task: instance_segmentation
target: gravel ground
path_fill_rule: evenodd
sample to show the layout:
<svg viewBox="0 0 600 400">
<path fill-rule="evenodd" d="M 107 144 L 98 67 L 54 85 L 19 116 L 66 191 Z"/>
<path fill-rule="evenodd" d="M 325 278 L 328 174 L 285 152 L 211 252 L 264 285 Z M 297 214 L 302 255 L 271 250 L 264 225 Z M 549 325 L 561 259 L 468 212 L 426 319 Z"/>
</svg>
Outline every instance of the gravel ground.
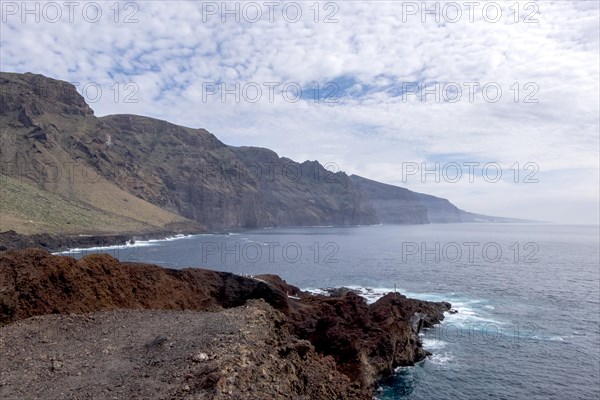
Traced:
<svg viewBox="0 0 600 400">
<path fill-rule="evenodd" d="M 84 315 L 49 315 L 32 317 L 0 328 L 0 400 L 42 399 L 46 400 L 81 399 L 212 399 L 217 400 L 250 399 L 254 400 L 299 399 L 357 399 L 348 379 L 336 371 L 333 360 L 316 354 L 311 344 L 291 336 L 284 327 L 284 317 L 262 300 L 252 300 L 245 306 L 214 312 L 131 310 L 101 312 Z"/>
<path fill-rule="evenodd" d="M 245 333 L 252 325 L 255 312 L 243 312 L 240 308 L 214 313 L 159 311 L 125 311 L 103 312 L 82 316 L 69 316 L 51 315 L 31 318 L 0 328 L 0 399 L 121 399 L 188 398 L 191 394 L 191 387 L 203 378 L 210 377 L 210 370 L 218 366 L 214 359 L 244 340 Z"/>
</svg>

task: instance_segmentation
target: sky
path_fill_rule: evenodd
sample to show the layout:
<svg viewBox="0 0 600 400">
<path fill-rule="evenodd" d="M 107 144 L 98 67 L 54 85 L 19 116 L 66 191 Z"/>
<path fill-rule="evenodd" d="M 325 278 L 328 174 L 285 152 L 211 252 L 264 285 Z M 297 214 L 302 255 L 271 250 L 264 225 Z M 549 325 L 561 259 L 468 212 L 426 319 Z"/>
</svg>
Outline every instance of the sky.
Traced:
<svg viewBox="0 0 600 400">
<path fill-rule="evenodd" d="M 267 147 L 295 161 L 318 160 L 327 167 L 450 199 L 459 208 L 476 213 L 566 223 L 599 223 L 600 49 L 599 3 L 595 1 L 463 1 L 452 2 L 370 1 L 263 1 L 251 2 L 153 1 L 43 2 L 1 1 L 0 70 L 37 73 L 74 83 L 98 116 L 127 113 L 150 116 L 186 126 L 207 129 L 227 144 Z"/>
</svg>

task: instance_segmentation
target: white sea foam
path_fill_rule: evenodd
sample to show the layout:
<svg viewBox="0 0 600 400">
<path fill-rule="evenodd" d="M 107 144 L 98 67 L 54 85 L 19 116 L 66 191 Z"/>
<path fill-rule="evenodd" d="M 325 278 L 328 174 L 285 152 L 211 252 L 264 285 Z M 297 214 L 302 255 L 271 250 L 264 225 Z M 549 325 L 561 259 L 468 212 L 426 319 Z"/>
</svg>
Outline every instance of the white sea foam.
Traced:
<svg viewBox="0 0 600 400">
<path fill-rule="evenodd" d="M 241 240 L 247 243 L 254 243 L 260 246 L 269 246 L 269 243 L 258 241 L 252 240 L 249 238 L 243 237 L 245 238 L 241 238 Z"/>
<path fill-rule="evenodd" d="M 351 285 L 349 286 L 343 286 L 354 291 L 361 296 L 366 299 L 367 303 L 371 304 L 375 302 L 390 292 L 394 292 L 394 288 L 370 288 L 358 286 Z M 328 288 L 307 288 L 303 290 L 313 294 L 329 296 Z M 402 293 L 398 288 L 397 290 L 398 293 Z"/>
<path fill-rule="evenodd" d="M 114 250 L 119 250 L 132 249 L 138 247 L 145 247 L 155 245 L 147 241 L 143 242 L 127 243 L 126 244 L 105 246 L 99 246 L 83 248 L 72 248 L 64 251 L 51 253 L 54 255 L 65 255 L 77 253 L 89 253 L 101 251 Z"/>
<path fill-rule="evenodd" d="M 447 344 L 448 343 L 444 341 L 439 339 L 431 338 L 423 338 L 422 340 L 423 348 L 427 350 L 438 350 L 446 346 Z"/>
<path fill-rule="evenodd" d="M 446 365 L 450 364 L 453 360 L 454 359 L 453 355 L 449 352 L 445 352 L 443 353 L 437 353 L 432 355 L 427 358 L 427 362 L 430 362 L 437 365 Z"/>
<path fill-rule="evenodd" d="M 206 234 L 188 235 L 178 234 L 176 235 L 160 239 L 136 240 L 133 243 L 128 241 L 128 242 L 124 244 L 103 246 L 98 246 L 82 248 L 73 248 L 63 251 L 51 253 L 55 255 L 65 255 L 77 253 L 85 253 L 102 251 L 113 250 L 121 250 L 132 249 L 138 247 L 145 247 L 154 246 L 164 242 L 169 242 L 184 239 L 188 239 L 199 236 L 208 235 L 212 234 Z"/>
<path fill-rule="evenodd" d="M 564 342 L 565 340 L 562 336 L 554 335 L 556 336 L 538 335 L 534 335 L 529 338 L 533 340 L 551 341 Z"/>
<path fill-rule="evenodd" d="M 491 311 L 495 309 L 494 305 L 487 304 L 487 300 L 479 299 L 457 298 L 455 294 L 439 294 L 417 293 L 407 291 L 401 288 L 396 288 L 396 291 L 410 298 L 428 301 L 449 301 L 452 305 L 452 309 L 458 311 L 456 314 L 446 313 L 441 325 L 452 324 L 462 327 L 471 327 L 475 330 L 484 329 L 490 329 L 489 325 L 495 325 L 501 327 L 505 325 L 504 323 L 487 315 L 486 311 Z M 391 292 L 394 292 L 394 288 L 370 288 L 350 285 L 346 288 L 353 290 L 366 299 L 368 304 L 372 304 L 385 295 Z M 311 293 L 323 295 L 329 295 L 327 289 L 321 288 L 304 289 Z"/>
</svg>

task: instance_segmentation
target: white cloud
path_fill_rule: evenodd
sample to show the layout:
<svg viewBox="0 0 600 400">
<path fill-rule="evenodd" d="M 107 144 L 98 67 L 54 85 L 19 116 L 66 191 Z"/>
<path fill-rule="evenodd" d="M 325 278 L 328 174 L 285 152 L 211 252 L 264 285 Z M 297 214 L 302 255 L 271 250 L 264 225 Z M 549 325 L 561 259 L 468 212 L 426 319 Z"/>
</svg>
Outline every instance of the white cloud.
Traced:
<svg viewBox="0 0 600 400">
<path fill-rule="evenodd" d="M 34 72 L 74 82 L 96 82 L 104 89 L 101 100 L 91 105 L 99 116 L 111 113 L 135 113 L 166 119 L 179 124 L 207 128 L 228 144 L 265 146 L 293 159 L 317 159 L 338 164 L 343 170 L 400 185 L 396 172 L 404 161 L 441 160 L 498 162 L 507 167 L 515 163 L 537 162 L 544 177 L 562 176 L 532 189 L 509 183 L 476 189 L 439 184 L 418 185 L 417 189 L 448 197 L 464 209 L 499 215 L 535 214 L 536 218 L 552 220 L 558 215 L 577 222 L 588 222 L 591 214 L 598 216 L 598 176 L 580 171 L 597 171 L 599 146 L 599 9 L 590 2 L 519 2 L 520 22 L 514 22 L 514 2 L 501 3 L 503 19 L 496 23 L 486 22 L 478 6 L 472 24 L 465 6 L 460 22 L 449 23 L 450 13 L 437 24 L 429 14 L 424 24 L 420 15 L 408 15 L 401 2 L 338 2 L 337 23 L 323 23 L 323 19 L 336 9 L 320 4 L 319 23 L 314 22 L 313 2 L 303 4 L 303 16 L 298 23 L 288 23 L 277 7 L 273 24 L 265 20 L 255 23 L 220 20 L 221 15 L 203 15 L 203 8 L 220 2 L 154 2 L 134 2 L 138 6 L 120 10 L 118 23 L 114 23 L 113 3 L 102 3 L 103 17 L 96 23 L 87 23 L 78 10 L 72 24 L 65 17 L 58 23 L 34 22 L 31 15 L 21 23 L 21 12 L 11 16 L 4 1 L 2 7 L 1 69 L 5 71 Z M 228 85 L 273 82 L 297 82 L 306 89 L 315 81 L 320 87 L 338 78 L 352 79 L 352 90 L 338 92 L 339 104 L 326 104 L 308 99 L 293 104 L 285 101 L 277 90 L 274 102 L 269 101 L 266 86 L 258 103 L 236 102 L 231 94 L 223 104 L 218 94 L 204 101 L 202 82 L 222 82 Z M 458 83 L 464 94 L 457 103 L 422 102 L 410 95 L 405 103 L 398 92 L 403 82 Z M 464 82 L 495 83 L 503 90 L 498 103 L 487 102 L 477 90 L 474 103 L 469 102 Z M 134 82 L 139 88 L 137 103 L 114 102 L 113 82 Z M 526 24 L 522 19 L 531 13 L 538 22 Z M 122 23 L 127 14 L 140 22 Z M 519 211 L 508 210 L 506 205 L 517 203 Z M 522 102 L 530 94 L 538 103 Z M 519 90 L 519 102 L 514 101 L 516 86 Z"/>
</svg>

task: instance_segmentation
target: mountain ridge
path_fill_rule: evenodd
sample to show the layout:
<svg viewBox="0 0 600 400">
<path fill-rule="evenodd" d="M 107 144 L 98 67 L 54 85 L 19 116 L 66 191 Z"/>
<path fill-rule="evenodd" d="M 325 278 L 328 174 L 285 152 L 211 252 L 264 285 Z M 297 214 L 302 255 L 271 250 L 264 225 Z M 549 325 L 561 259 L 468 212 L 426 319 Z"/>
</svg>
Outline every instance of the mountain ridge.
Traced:
<svg viewBox="0 0 600 400">
<path fill-rule="evenodd" d="M 1 209 L 0 231 L 13 229 L 20 233 L 67 232 L 119 233 L 123 232 L 163 230 L 168 226 L 178 226 L 187 231 L 295 226 L 336 225 L 368 225 L 381 223 L 424 224 L 434 222 L 462 222 L 467 214 L 446 200 L 340 172 L 331 172 L 317 161 L 296 162 L 269 149 L 249 146 L 230 147 L 205 129 L 195 129 L 148 117 L 129 114 L 119 114 L 97 117 L 72 84 L 39 75 L 0 72 L 0 146 L 1 178 L 12 184 L 0 187 L 2 198 L 13 199 Z M 67 215 L 52 219 L 41 213 L 25 227 L 22 221 L 27 214 L 27 204 L 33 204 L 43 191 L 52 194 L 48 209 L 61 210 L 57 203 L 75 205 L 80 209 L 96 210 L 97 218 L 69 221 Z M 13 191 L 9 197 L 7 186 Z"/>
</svg>

